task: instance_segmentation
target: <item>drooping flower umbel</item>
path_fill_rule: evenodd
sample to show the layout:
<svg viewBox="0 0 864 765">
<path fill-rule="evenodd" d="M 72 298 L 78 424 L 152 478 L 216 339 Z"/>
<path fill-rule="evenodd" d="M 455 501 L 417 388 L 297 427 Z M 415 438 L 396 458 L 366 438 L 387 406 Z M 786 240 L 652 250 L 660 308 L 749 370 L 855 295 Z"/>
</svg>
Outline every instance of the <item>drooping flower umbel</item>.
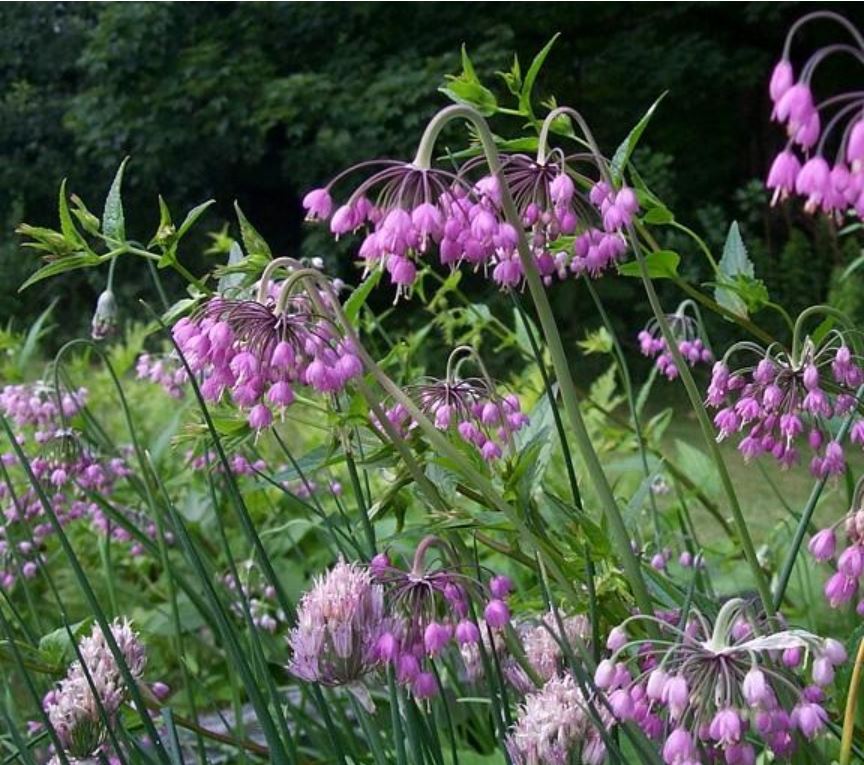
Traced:
<svg viewBox="0 0 864 765">
<path fill-rule="evenodd" d="M 465 442 L 476 448 L 484 460 L 491 462 L 501 457 L 506 447 L 512 445 L 513 435 L 528 423 L 528 418 L 521 410 L 519 399 L 512 393 L 499 394 L 475 350 L 467 346 L 460 346 L 453 351 L 448 360 L 446 377 L 442 380 L 427 378 L 407 388 L 407 392 L 420 410 L 439 430 L 455 432 Z M 397 403 L 385 410 L 385 415 L 392 426 L 404 437 L 417 426 L 410 413 L 403 404 Z M 472 360 L 478 364 L 482 373 L 480 377 L 461 377 L 460 372 L 464 362 Z"/>
<path fill-rule="evenodd" d="M 388 611 L 395 619 L 391 630 L 382 635 L 378 647 L 378 656 L 393 666 L 397 681 L 409 687 L 416 698 L 429 698 L 438 692 L 437 681 L 429 663 L 450 647 L 476 644 L 481 638 L 480 625 L 472 617 L 472 611 L 483 611 L 484 629 L 495 631 L 504 629 L 510 622 L 510 611 L 507 600 L 513 585 L 507 576 L 498 575 L 484 583 L 459 568 L 448 565 L 449 547 L 437 536 L 427 536 L 418 544 L 409 571 L 394 565 L 386 554 L 378 554 L 369 565 L 376 580 L 384 586 Z M 439 549 L 442 556 L 433 563 L 426 561 L 434 547 Z"/>
<path fill-rule="evenodd" d="M 313 301 L 309 293 L 293 292 L 297 284 L 290 277 L 274 287 L 265 274 L 255 299 L 241 299 L 218 296 L 209 299 L 193 317 L 180 319 L 173 327 L 173 336 L 193 372 L 202 376 L 201 391 L 205 399 L 216 402 L 229 394 L 234 404 L 248 411 L 248 423 L 256 432 L 270 427 L 274 420 L 273 411 L 282 411 L 294 402 L 296 386 L 307 386 L 316 392 L 331 394 L 340 391 L 350 379 L 361 373 L 362 365 L 350 341 L 341 336 L 334 321 L 326 315 L 327 301 L 336 297 L 325 293 Z"/>
<path fill-rule="evenodd" d="M 681 303 L 675 313 L 667 316 L 667 322 L 680 352 L 690 367 L 700 363 L 711 363 L 714 358 L 702 331 L 698 310 L 692 301 L 687 300 Z M 638 335 L 641 354 L 655 359 L 655 365 L 660 373 L 670 380 L 678 378 L 678 371 L 656 319 L 652 319 Z"/>
<path fill-rule="evenodd" d="M 752 343 L 738 343 L 728 351 L 725 358 L 714 365 L 706 404 L 719 409 L 714 419 L 719 441 L 735 433 L 744 434 L 737 448 L 747 460 L 769 452 L 785 467 L 798 463 L 800 443 L 805 442 L 814 454 L 810 462 L 811 472 L 818 477 L 838 475 L 846 469 L 844 450 L 832 428 L 831 418 L 849 415 L 857 417 L 851 429 L 851 441 L 864 444 L 864 422 L 857 418 L 858 400 L 856 390 L 864 381 L 864 374 L 856 357 L 839 331 L 832 331 L 817 343 L 807 336 L 799 349 L 789 352 L 774 345 L 766 350 Z M 730 371 L 730 357 L 739 350 L 754 357 L 755 365 Z"/>
<path fill-rule="evenodd" d="M 795 731 L 810 739 L 824 729 L 827 715 L 822 705 L 824 687 L 832 682 L 835 667 L 846 660 L 845 650 L 836 640 L 820 638 L 801 629 L 775 629 L 768 620 L 757 618 L 745 601 L 732 598 L 721 607 L 713 625 L 705 615 L 693 609 L 684 625 L 644 615 L 635 616 L 618 626 L 617 648 L 596 667 L 595 684 L 605 692 L 617 720 L 636 722 L 649 737 L 662 742 L 662 754 L 666 765 L 688 765 L 702 762 L 755 763 L 756 752 L 752 743 L 758 742 L 780 758 L 788 756 L 795 747 Z M 656 638 L 630 638 L 634 625 L 647 620 L 654 622 L 660 634 Z M 807 685 L 803 673 L 809 667 L 813 685 Z"/>
<path fill-rule="evenodd" d="M 89 635 L 81 639 L 78 649 L 81 659 L 72 663 L 64 679 L 43 698 L 43 707 L 64 749 L 74 758 L 84 758 L 93 755 L 103 744 L 106 736 L 105 719 L 111 724 L 129 693 L 123 673 L 114 656 L 101 629 L 97 624 Z M 146 663 L 146 654 L 137 634 L 128 621 L 115 620 L 109 627 L 130 674 L 136 681 L 142 677 Z"/>
<path fill-rule="evenodd" d="M 835 523 L 817 532 L 810 540 L 808 548 L 812 556 L 819 562 L 833 561 L 836 569 L 824 586 L 824 595 L 830 606 L 836 608 L 846 604 L 858 595 L 860 582 L 864 569 L 864 479 L 858 480 L 849 512 Z M 845 545 L 841 551 L 838 547 L 838 530 L 845 538 Z M 864 615 L 864 599 L 857 604 L 858 615 Z"/>
<path fill-rule="evenodd" d="M 789 138 L 785 148 L 775 157 L 767 179 L 767 186 L 774 190 L 774 202 L 795 194 L 805 199 L 805 208 L 809 213 L 819 209 L 841 218 L 851 211 L 864 216 L 864 94 L 860 90 L 830 94 L 817 101 L 811 85 L 823 61 L 836 55 L 854 59 L 855 66 L 864 64 L 864 39 L 850 22 L 832 12 L 818 11 L 802 18 L 789 30 L 781 59 L 774 68 L 769 87 L 770 96 L 774 106 L 772 118 L 786 127 Z M 796 34 L 803 24 L 816 19 L 830 19 L 844 27 L 846 40 L 821 48 L 812 54 L 796 75 L 790 59 L 791 45 Z M 797 146 L 803 157 L 796 150 Z"/>
<path fill-rule="evenodd" d="M 297 610 L 297 621 L 287 637 L 291 658 L 288 668 L 291 673 L 304 680 L 328 686 L 347 686 L 367 708 L 371 708 L 371 698 L 363 683 L 364 678 L 380 665 L 379 643 L 383 635 L 392 629 L 391 621 L 385 613 L 384 588 L 375 581 L 369 568 L 340 560 L 330 571 L 316 579 L 311 589 L 304 594 Z"/>
<path fill-rule="evenodd" d="M 268 583 L 260 567 L 254 559 L 249 559 L 237 565 L 237 576 L 230 570 L 222 576 L 222 583 L 236 596 L 237 600 L 231 604 L 231 608 L 240 619 L 246 614 L 244 606 L 248 608 L 254 626 L 267 632 L 274 633 L 285 624 L 286 616 L 278 604 L 275 587 Z"/>
<path fill-rule="evenodd" d="M 541 689 L 529 694 L 519 708 L 516 720 L 506 739 L 507 751 L 514 765 L 566 765 L 572 762 L 579 762 L 588 765 L 601 765 L 606 759 L 606 747 L 596 724 L 591 716 L 585 696 L 570 673 L 553 677 L 545 683 Z M 610 726 L 613 722 L 611 714 L 598 703 L 595 708 L 604 725 Z"/>
<path fill-rule="evenodd" d="M 503 156 L 499 175 L 482 175 L 483 162 L 470 160 L 458 174 L 431 168 L 420 151 L 412 163 L 389 161 L 363 163 L 336 176 L 326 187 L 310 191 L 302 201 L 310 220 L 329 219 L 330 231 L 336 236 L 359 230 L 365 231 L 359 254 L 368 271 L 379 266 L 387 270 L 398 296 L 408 294 L 427 255 L 437 248 L 439 263 L 454 268 L 462 264 L 487 274 L 503 289 L 519 287 L 524 277 L 517 249 L 519 237 L 515 221 L 507 221 L 502 204 L 502 183 L 507 185 L 515 201 L 519 219 L 542 278 L 549 285 L 555 275 L 562 279 L 571 274 L 596 276 L 618 260 L 628 248 L 621 232 L 639 208 L 635 193 L 625 186 L 614 190 L 606 181 L 589 182 L 570 167 L 585 157 L 566 158 L 559 152 L 539 152 L 537 158 L 519 154 Z M 372 170 L 342 205 L 335 208 L 332 189 L 347 177 Z"/>
</svg>

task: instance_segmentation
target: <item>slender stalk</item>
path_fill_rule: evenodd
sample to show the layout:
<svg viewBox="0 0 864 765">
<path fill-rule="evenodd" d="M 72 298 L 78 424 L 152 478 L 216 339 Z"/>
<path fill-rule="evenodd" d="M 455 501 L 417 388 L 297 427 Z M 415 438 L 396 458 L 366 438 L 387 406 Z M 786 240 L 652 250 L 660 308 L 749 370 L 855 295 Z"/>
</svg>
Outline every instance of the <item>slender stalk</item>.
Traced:
<svg viewBox="0 0 864 765">
<path fill-rule="evenodd" d="M 857 710 L 858 695 L 860 689 L 862 665 L 864 665 L 864 637 L 859 642 L 858 648 L 849 685 L 844 715 L 844 719 L 839 760 L 840 765 L 848 765 L 851 761 L 855 717 Z"/>
<path fill-rule="evenodd" d="M 499 155 L 495 140 L 484 118 L 470 106 L 456 105 L 441 110 L 429 123 L 419 145 L 415 165 L 428 168 L 436 139 L 445 125 L 454 119 L 464 118 L 474 126 L 480 139 L 490 170 L 498 178 L 504 216 L 518 234 L 518 251 L 524 276 L 538 315 L 558 382 L 565 410 L 579 450 L 607 518 L 613 543 L 624 568 L 638 606 L 646 614 L 652 613 L 652 602 L 642 574 L 639 561 L 630 544 L 630 537 L 610 484 L 591 440 L 581 413 L 579 400 L 570 370 L 567 356 L 545 288 L 540 277 L 519 215 L 508 186 L 502 175 Z"/>
</svg>

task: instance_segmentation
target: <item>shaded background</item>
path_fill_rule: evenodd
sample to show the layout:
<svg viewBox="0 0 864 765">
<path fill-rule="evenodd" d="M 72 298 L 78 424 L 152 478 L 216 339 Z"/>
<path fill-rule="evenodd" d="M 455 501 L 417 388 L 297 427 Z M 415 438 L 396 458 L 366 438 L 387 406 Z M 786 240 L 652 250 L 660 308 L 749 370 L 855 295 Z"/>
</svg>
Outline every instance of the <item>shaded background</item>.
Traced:
<svg viewBox="0 0 864 765">
<path fill-rule="evenodd" d="M 458 48 L 465 42 L 483 81 L 491 85 L 517 52 L 524 66 L 555 32 L 563 33 L 546 63 L 537 92 L 580 107 L 609 154 L 660 92 L 669 91 L 634 157 L 642 175 L 678 216 L 719 248 L 731 220 L 739 220 L 759 277 L 766 281 L 774 299 L 793 311 L 828 297 L 861 316 L 862 282 L 857 278 L 838 284 L 839 267 L 860 249 L 854 237 L 839 238 L 827 222 L 803 218 L 796 203 L 770 212 L 760 180 L 784 137 L 770 122 L 766 83 L 791 21 L 817 6 L 800 3 L 472 3 L 152 3 L 7 3 L 0 5 L 0 316 L 20 328 L 57 295 L 66 333 L 86 327 L 105 274 L 68 274 L 18 295 L 17 287 L 36 266 L 35 255 L 21 249 L 13 230 L 19 222 L 55 226 L 57 188 L 61 178 L 97 212 L 120 158 L 131 154 L 125 193 L 128 226 L 137 238 L 147 242 L 158 224 L 157 192 L 163 194 L 176 217 L 210 196 L 219 202 L 202 227 L 213 232 L 232 219 L 231 202 L 236 199 L 278 254 L 324 255 L 333 271 L 356 281 L 345 244 L 340 253 L 302 223 L 301 194 L 347 165 L 371 156 L 409 156 L 426 120 L 447 101 L 436 90 L 447 73 L 459 73 Z M 617 321 L 631 334 L 649 314 L 635 282 L 607 277 L 599 285 Z M 594 312 L 578 283 L 557 288 L 554 298 L 565 325 L 573 332 Z M 134 297 L 150 289 L 137 262 L 120 267 L 121 303 L 134 307 Z M 804 55 L 841 34 L 835 26 L 822 23 L 806 28 L 792 54 Z M 183 246 L 180 256 L 198 271 L 210 266 L 203 252 L 212 242 L 203 233 Z M 819 73 L 828 90 L 859 74 L 845 61 Z M 674 240 L 693 276 L 707 278 L 691 243 Z M 853 4 L 830 6 L 860 23 L 864 16 Z"/>
</svg>

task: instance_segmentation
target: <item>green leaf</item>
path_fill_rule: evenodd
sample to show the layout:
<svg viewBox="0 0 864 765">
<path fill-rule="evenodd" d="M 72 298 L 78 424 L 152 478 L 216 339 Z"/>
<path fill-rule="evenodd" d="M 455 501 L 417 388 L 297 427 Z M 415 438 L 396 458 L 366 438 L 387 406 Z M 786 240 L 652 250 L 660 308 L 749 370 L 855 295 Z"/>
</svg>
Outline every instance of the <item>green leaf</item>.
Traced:
<svg viewBox="0 0 864 765">
<path fill-rule="evenodd" d="M 65 663 L 75 655 L 74 649 L 71 643 L 69 634 L 65 626 L 45 635 L 40 639 L 38 648 L 44 659 L 51 663 L 61 665 Z M 91 617 L 71 626 L 69 629 L 76 640 L 84 633 L 89 630 L 94 621 Z"/>
<path fill-rule="evenodd" d="M 513 63 L 510 72 L 496 72 L 504 81 L 511 94 L 518 97 L 522 88 L 522 81 L 520 63 L 517 55 L 514 55 Z"/>
<path fill-rule="evenodd" d="M 220 277 L 217 290 L 219 294 L 223 294 L 241 285 L 243 281 L 243 275 L 240 271 L 234 270 L 229 270 Z M 245 257 L 242 249 L 237 241 L 233 241 L 229 250 L 227 268 L 230 269 L 237 266 Z"/>
<path fill-rule="evenodd" d="M 102 219 L 102 234 L 109 239 L 120 242 L 125 241 L 125 223 L 121 192 L 124 170 L 129 159 L 127 156 L 121 163 L 109 190 L 105 203 Z"/>
<path fill-rule="evenodd" d="M 383 271 L 379 268 L 370 273 L 368 277 L 355 289 L 345 303 L 343 307 L 346 316 L 352 324 L 355 324 L 360 311 L 374 288 L 379 282 Z"/>
<path fill-rule="evenodd" d="M 860 254 L 845 270 L 841 278 L 841 281 L 845 280 L 861 267 L 864 263 L 864 254 Z"/>
<path fill-rule="evenodd" d="M 49 318 L 59 298 L 55 298 L 30 327 L 28 331 L 24 342 L 18 354 L 16 363 L 20 371 L 24 373 L 30 360 L 35 356 L 40 340 L 52 329 L 46 325 Z"/>
<path fill-rule="evenodd" d="M 654 102 L 615 151 L 611 161 L 610 168 L 613 179 L 616 183 L 620 182 L 625 168 L 641 136 L 651 119 L 656 109 L 667 93 L 663 92 Z"/>
<path fill-rule="evenodd" d="M 674 222 L 674 215 L 669 209 L 662 205 L 658 205 L 650 208 L 642 218 L 643 222 L 654 225 L 666 225 Z"/>
<path fill-rule="evenodd" d="M 71 255 L 52 262 L 41 268 L 27 279 L 17 291 L 21 292 L 34 284 L 43 280 L 60 274 L 69 271 L 99 265 L 102 261 L 98 256 L 81 252 L 80 254 Z"/>
<path fill-rule="evenodd" d="M 246 251 L 251 256 L 265 257 L 268 261 L 272 259 L 272 253 L 269 246 L 263 238 L 247 219 L 236 200 L 234 206 L 238 219 L 241 231 L 241 234 Z"/>
<path fill-rule="evenodd" d="M 607 354 L 612 352 L 614 346 L 612 337 L 609 333 L 605 326 L 600 326 L 597 330 L 587 332 L 584 340 L 577 341 L 577 345 L 587 354 L 592 354 L 596 353 Z"/>
<path fill-rule="evenodd" d="M 750 260 L 736 220 L 731 225 L 727 236 L 719 266 L 718 282 L 715 289 L 715 299 L 718 304 L 740 316 L 746 318 L 748 314 L 747 304 L 736 287 L 741 277 L 752 279 L 756 276 L 754 266 Z"/>
<path fill-rule="evenodd" d="M 523 114 L 533 116 L 533 108 L 531 102 L 534 85 L 541 69 L 550 51 L 560 35 L 560 33 L 556 33 L 543 48 L 534 58 L 526 74 L 519 100 L 519 109 Z"/>
<path fill-rule="evenodd" d="M 60 186 L 58 204 L 59 216 L 62 234 L 70 243 L 79 244 L 83 241 L 75 225 L 69 208 L 66 190 L 66 179 L 63 179 Z"/>
<path fill-rule="evenodd" d="M 212 199 L 198 205 L 189 211 L 177 231 L 177 240 L 179 241 L 189 230 L 207 209 L 216 202 Z"/>
<path fill-rule="evenodd" d="M 497 100 L 492 92 L 481 83 L 477 76 L 464 44 L 462 48 L 462 73 L 458 76 L 446 75 L 447 84 L 438 89 L 453 101 L 473 106 L 484 116 L 490 116 L 497 111 Z"/>
<path fill-rule="evenodd" d="M 673 278 L 677 277 L 680 260 L 680 254 L 670 250 L 660 250 L 651 253 L 645 257 L 646 264 L 649 277 L 653 279 Z M 619 274 L 630 277 L 641 277 L 641 272 L 638 262 L 632 261 L 618 265 Z"/>
</svg>

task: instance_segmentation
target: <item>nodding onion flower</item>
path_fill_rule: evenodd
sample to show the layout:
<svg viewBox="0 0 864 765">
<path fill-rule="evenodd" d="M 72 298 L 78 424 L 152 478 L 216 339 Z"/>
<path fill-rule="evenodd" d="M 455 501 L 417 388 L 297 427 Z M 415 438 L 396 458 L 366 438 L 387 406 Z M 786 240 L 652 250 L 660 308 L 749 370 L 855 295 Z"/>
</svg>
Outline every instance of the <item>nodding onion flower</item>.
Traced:
<svg viewBox="0 0 864 765">
<path fill-rule="evenodd" d="M 475 350 L 469 346 L 460 346 L 453 351 L 448 359 L 445 379 L 426 378 L 406 389 L 411 398 L 424 415 L 433 422 L 436 428 L 443 431 L 455 431 L 464 442 L 472 445 L 486 461 L 490 462 L 502 457 L 504 448 L 512 443 L 513 435 L 528 423 L 528 418 L 521 410 L 519 399 L 512 393 L 500 394 L 489 376 L 481 359 Z M 397 403 L 385 410 L 385 415 L 392 426 L 405 437 L 417 425 L 403 404 Z M 481 370 L 481 377 L 461 377 L 460 372 L 463 364 L 472 360 Z"/>
<path fill-rule="evenodd" d="M 807 336 L 799 350 L 790 352 L 773 345 L 766 349 L 749 342 L 735 344 L 714 367 L 705 403 L 720 410 L 713 419 L 718 431 L 718 441 L 736 433 L 744 434 L 737 448 L 747 460 L 769 452 L 786 468 L 799 461 L 799 444 L 804 441 L 814 453 L 810 463 L 811 473 L 820 478 L 842 474 L 846 466 L 844 449 L 832 433 L 831 418 L 856 414 L 859 403 L 856 390 L 864 381 L 864 374 L 855 355 L 840 332 L 833 330 L 817 343 Z M 755 355 L 755 365 L 731 370 L 728 359 L 739 350 Z M 851 441 L 864 444 L 864 422 L 857 416 L 851 430 Z"/>
<path fill-rule="evenodd" d="M 811 739 L 823 730 L 828 716 L 823 707 L 823 687 L 831 683 L 835 667 L 846 660 L 846 651 L 838 641 L 819 637 L 799 629 L 775 629 L 766 619 L 758 619 L 744 600 L 731 599 L 722 606 L 713 624 L 701 612 L 692 609 L 684 625 L 642 615 L 634 616 L 617 627 L 616 649 L 596 667 L 595 684 L 604 691 L 617 720 L 635 722 L 652 738 L 663 742 L 662 755 L 666 765 L 688 765 L 717 760 L 733 765 L 755 762 L 756 752 L 751 742 L 758 739 L 777 757 L 787 757 L 795 747 L 795 730 Z M 629 638 L 633 625 L 650 620 L 660 628 L 658 638 Z M 807 685 L 803 675 L 808 663 L 813 685 Z"/>
<path fill-rule="evenodd" d="M 503 289 L 519 288 L 525 278 L 518 252 L 519 232 L 505 216 L 502 203 L 502 181 L 510 191 L 537 267 L 548 287 L 555 275 L 564 280 L 569 274 L 598 276 L 625 253 L 628 247 L 622 233 L 639 207 L 634 191 L 625 186 L 614 190 L 605 180 L 595 182 L 576 172 L 573 166 L 586 160 L 597 165 L 591 154 L 566 157 L 560 151 L 547 152 L 542 144 L 535 159 L 523 154 L 504 155 L 499 175 L 481 175 L 482 160 L 470 160 L 456 173 L 430 168 L 422 146 L 413 162 L 383 161 L 362 163 L 337 175 L 326 187 L 311 190 L 302 200 L 309 220 L 329 220 L 330 231 L 336 236 L 363 229 L 364 236 L 358 255 L 368 269 L 383 267 L 396 287 L 396 299 L 410 293 L 424 259 L 435 248 L 441 264 L 454 268 L 462 264 L 487 274 Z M 333 188 L 349 176 L 373 170 L 360 182 L 343 205 L 336 207 L 332 196 Z"/>
<path fill-rule="evenodd" d="M 504 575 L 493 576 L 485 583 L 447 563 L 450 547 L 437 536 L 427 536 L 418 545 L 409 570 L 405 570 L 392 563 L 386 554 L 378 554 L 369 565 L 375 580 L 383 586 L 388 612 L 397 619 L 391 630 L 382 634 L 378 646 L 379 657 L 393 666 L 398 682 L 409 687 L 415 697 L 421 699 L 433 696 L 439 691 L 437 681 L 430 662 L 451 647 L 474 645 L 481 639 L 481 625 L 472 618 L 472 606 L 482 610 L 484 630 L 503 630 L 510 623 L 510 610 L 506 601 L 512 589 L 512 582 Z M 427 561 L 430 550 L 436 547 L 443 553 L 433 562 Z"/>
<path fill-rule="evenodd" d="M 300 279 L 289 277 L 279 286 L 276 299 L 269 278 L 274 268 L 284 265 L 285 258 L 271 262 L 263 275 L 255 299 L 240 299 L 217 296 L 209 299 L 193 317 L 180 319 L 173 327 L 173 335 L 193 372 L 202 375 L 201 391 L 206 400 L 218 401 L 228 393 L 235 404 L 248 412 L 248 425 L 259 432 L 273 424 L 273 411 L 283 411 L 294 402 L 296 386 L 307 386 L 320 393 L 336 393 L 362 371 L 362 365 L 350 341 L 341 336 L 334 322 L 326 315 L 328 295 L 293 292 Z"/>
<path fill-rule="evenodd" d="M 691 367 L 701 363 L 710 363 L 715 359 L 704 334 L 698 309 L 693 301 L 687 300 L 681 303 L 675 313 L 668 315 L 666 319 L 679 351 Z M 641 354 L 655 359 L 655 365 L 660 373 L 670 380 L 678 378 L 678 371 L 656 319 L 652 319 L 638 335 Z"/>
<path fill-rule="evenodd" d="M 857 481 L 850 510 L 834 524 L 819 531 L 811 538 L 808 548 L 812 556 L 819 562 L 835 561 L 836 570 L 824 585 L 824 595 L 830 606 L 835 609 L 847 603 L 857 596 L 861 577 L 864 572 L 864 477 Z M 838 529 L 842 530 L 846 543 L 845 547 L 839 552 L 837 535 Z M 864 616 L 864 599 L 857 604 L 857 613 Z"/>
<path fill-rule="evenodd" d="M 846 215 L 855 212 L 860 218 L 864 213 L 864 91 L 858 90 L 830 95 L 820 101 L 815 98 L 812 87 L 813 79 L 823 61 L 838 55 L 852 59 L 859 65 L 864 64 L 864 40 L 857 28 L 844 18 L 832 12 L 818 11 L 802 18 L 789 30 L 781 59 L 774 68 L 769 87 L 770 96 L 774 106 L 771 118 L 786 127 L 789 139 L 785 147 L 774 159 L 767 178 L 767 187 L 774 190 L 773 203 L 784 199 L 794 193 L 805 199 L 805 210 L 810 213 L 820 210 L 840 220 Z M 828 19 L 840 24 L 852 39 L 822 47 L 812 54 L 796 75 L 789 57 L 793 38 L 802 25 L 817 19 Z M 796 145 L 800 150 L 801 158 L 795 149 Z"/>
</svg>

